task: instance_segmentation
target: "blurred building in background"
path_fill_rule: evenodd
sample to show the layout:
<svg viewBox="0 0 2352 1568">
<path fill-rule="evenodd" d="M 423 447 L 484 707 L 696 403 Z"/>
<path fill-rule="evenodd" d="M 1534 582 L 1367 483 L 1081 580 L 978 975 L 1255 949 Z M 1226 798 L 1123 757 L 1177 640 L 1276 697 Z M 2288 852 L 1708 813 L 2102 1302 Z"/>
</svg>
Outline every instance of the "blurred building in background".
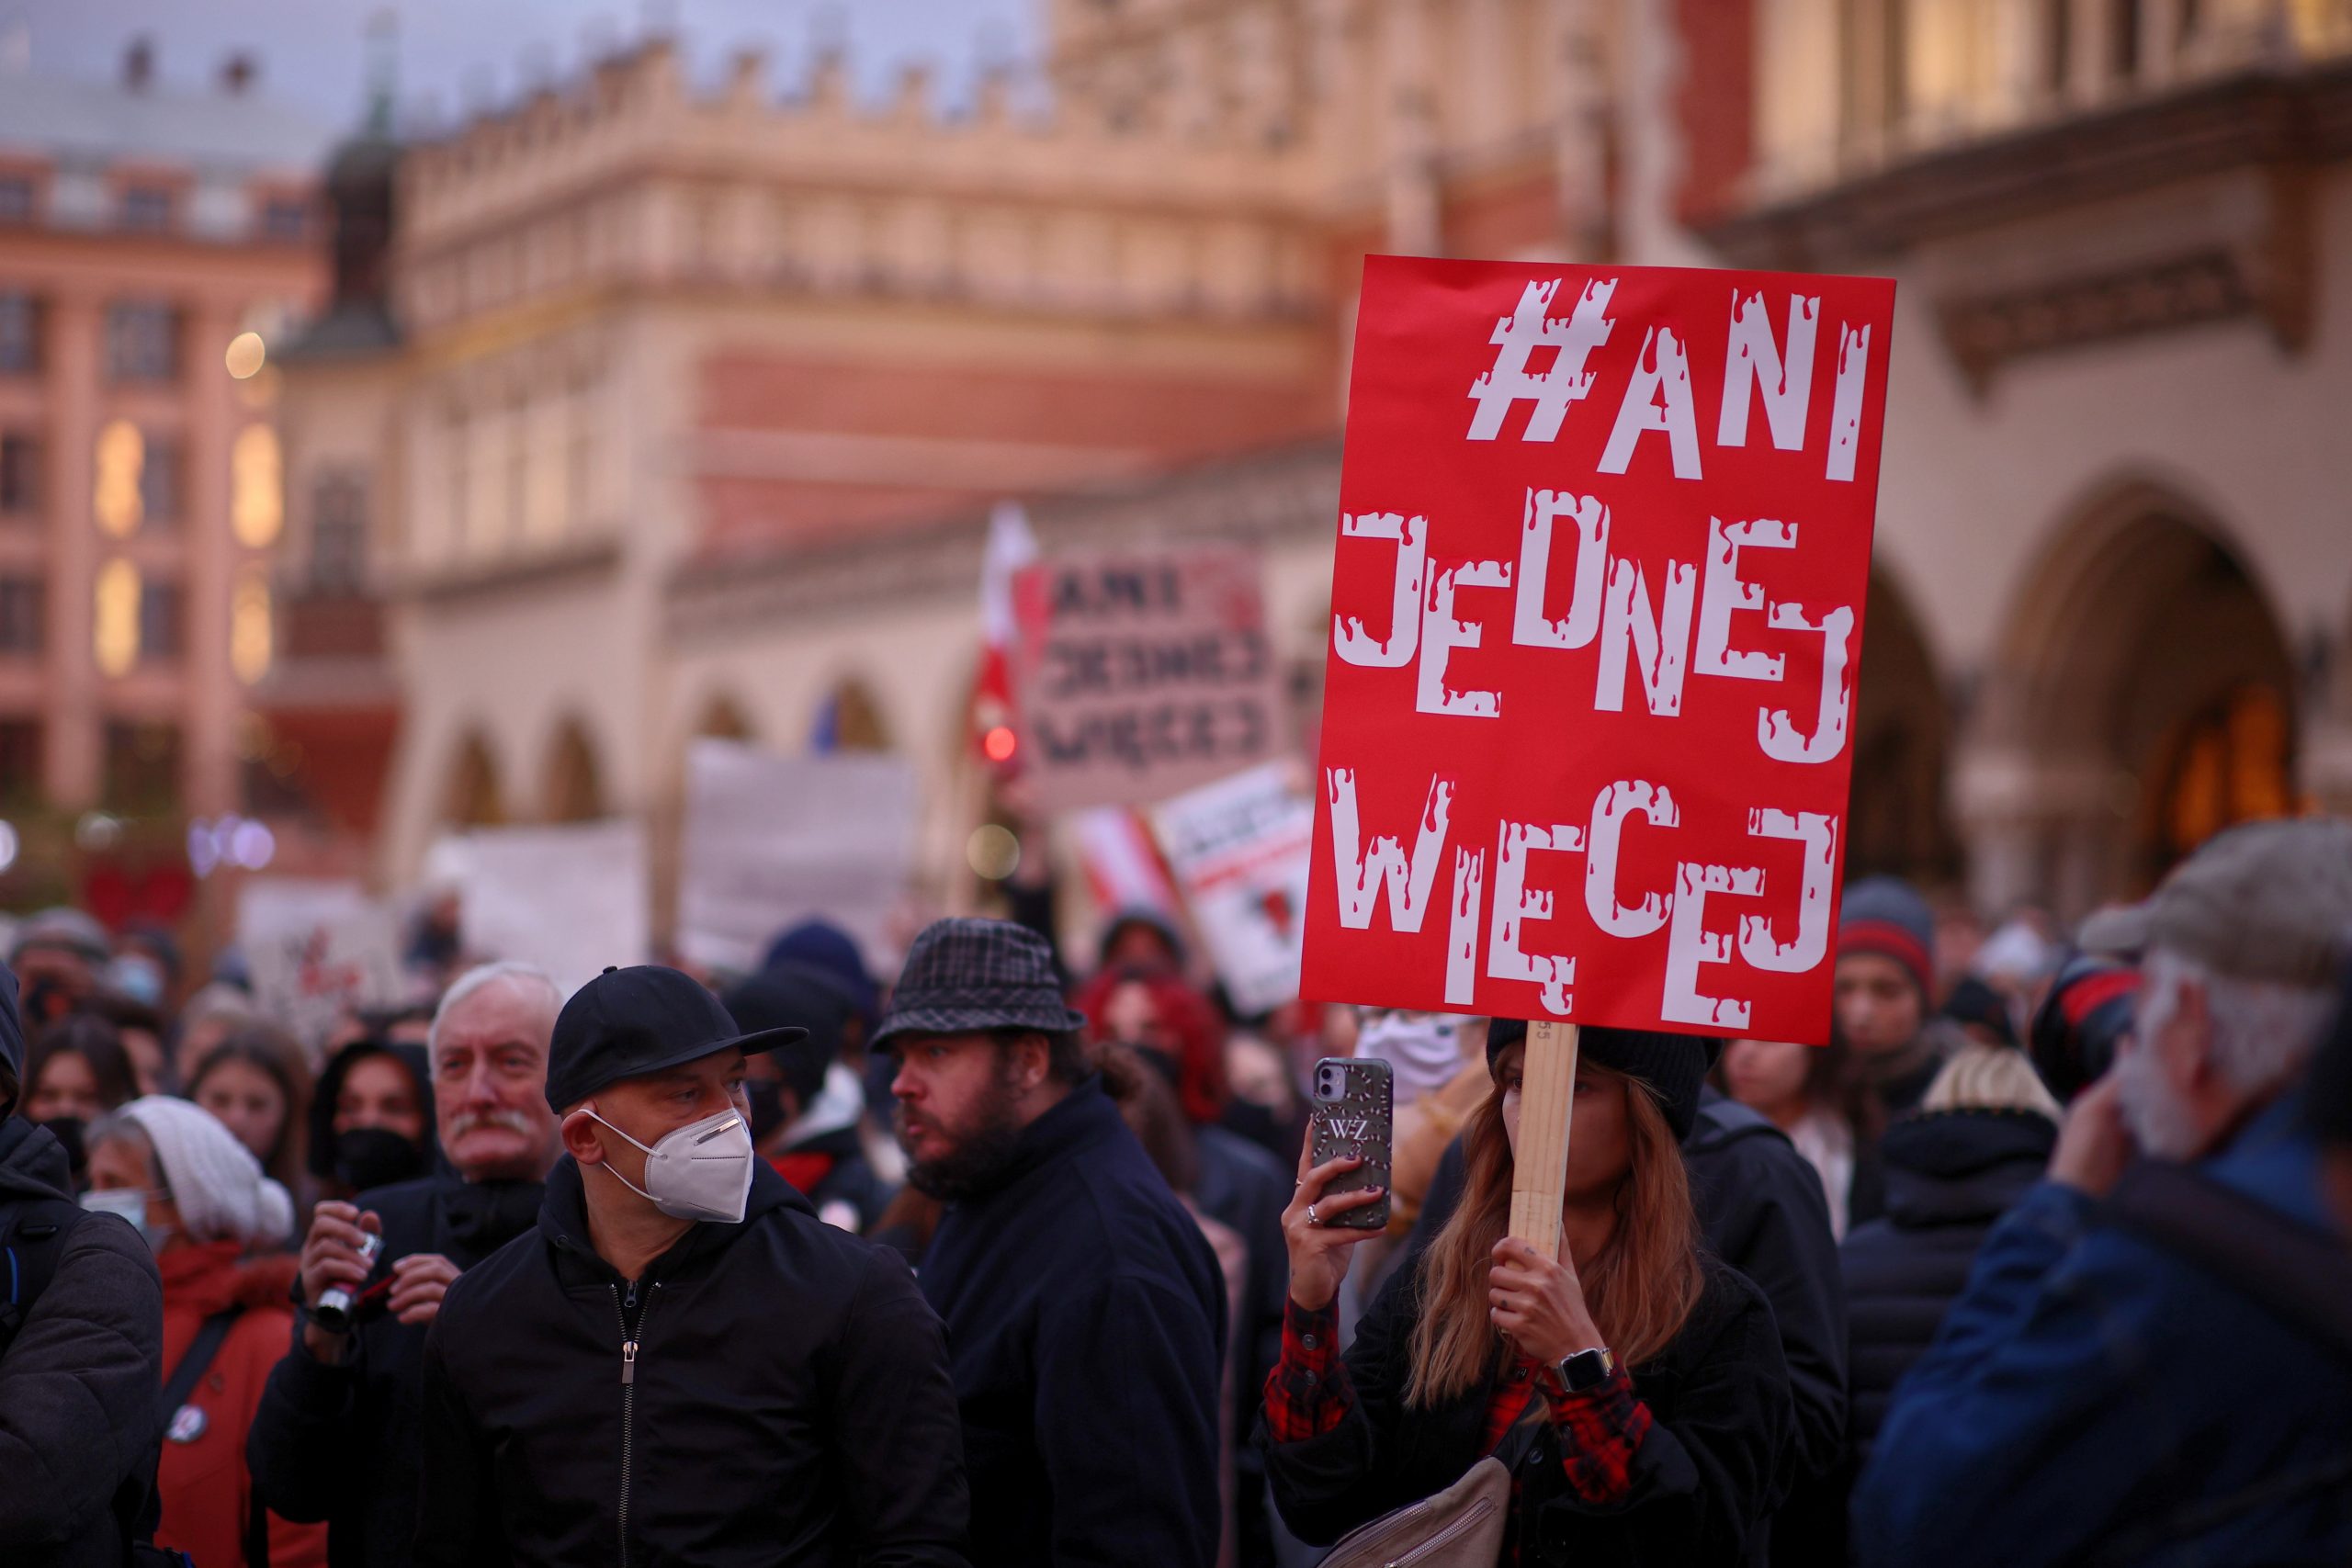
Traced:
<svg viewBox="0 0 2352 1568">
<path fill-rule="evenodd" d="M 314 310 L 323 273 L 315 189 L 327 132 L 262 97 L 254 60 L 232 57 L 205 91 L 164 87 L 148 46 L 134 43 L 114 82 L 80 83 L 13 75 L 0 81 L 0 815 L 7 818 L 6 886 L 12 904 L 76 897 L 110 919 L 178 918 L 193 892 L 187 830 L 247 812 L 249 773 L 268 774 L 271 750 L 249 716 L 247 694 L 273 660 L 272 555 L 282 529 L 282 450 L 275 423 L 278 377 L 267 351 L 285 325 Z M 261 860 L 268 836 L 246 833 L 240 852 Z"/>
<path fill-rule="evenodd" d="M 1981 906 L 2041 899 L 2068 913 L 2139 886 L 2230 820 L 2352 804 L 2352 515 L 2343 493 L 2342 412 L 2352 396 L 2352 12 L 2341 0 L 1758 0 L 1736 28 L 1691 28 L 1686 41 L 1694 107 L 1682 210 L 1711 254 L 1736 264 L 1892 274 L 1900 283 L 1871 628 L 1890 678 L 1860 698 L 1891 718 L 1857 758 L 1855 852 L 1878 834 L 1951 835 Z M 1939 828 L 1885 819 L 1896 800 L 1938 806 Z M 1891 768 L 1917 782 L 1907 795 L 1872 789 Z"/>
<path fill-rule="evenodd" d="M 1049 121 L 1012 115 L 994 83 L 967 115 L 942 117 L 918 73 L 891 106 L 854 106 L 836 62 L 779 100 L 756 56 L 701 91 L 660 39 L 404 152 L 393 185 L 388 309 L 379 340 L 297 367 L 293 558 L 344 560 L 355 514 L 368 543 L 355 597 L 384 596 L 403 716 L 382 819 L 381 872 L 406 880 L 438 833 L 472 825 L 639 814 L 654 828 L 657 867 L 674 851 L 683 744 L 695 734 L 899 750 L 923 779 L 931 892 L 967 902 L 962 839 L 988 805 L 968 728 L 982 520 L 994 497 L 1023 498 L 1046 545 L 1193 536 L 1255 540 L 1309 741 L 1328 626 L 1328 574 L 1356 269 L 1367 251 L 1886 271 L 1902 281 L 1876 574 L 1863 656 L 1849 863 L 1963 888 L 1989 910 L 2040 900 L 2069 913 L 2138 885 L 2228 820 L 2352 801 L 2352 549 L 2335 426 L 2352 391 L 2352 18 L 2336 0 L 1251 0 L 1184 6 L 1057 1 L 1048 13 Z"/>
</svg>

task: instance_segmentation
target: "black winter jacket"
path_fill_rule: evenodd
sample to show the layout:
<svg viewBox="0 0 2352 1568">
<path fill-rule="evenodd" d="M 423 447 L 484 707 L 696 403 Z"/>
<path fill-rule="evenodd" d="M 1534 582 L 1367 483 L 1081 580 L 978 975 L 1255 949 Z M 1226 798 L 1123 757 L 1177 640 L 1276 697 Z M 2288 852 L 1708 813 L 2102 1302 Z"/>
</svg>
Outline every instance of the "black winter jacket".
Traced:
<svg viewBox="0 0 2352 1568">
<path fill-rule="evenodd" d="M 1758 1285 L 1772 1306 L 1788 1367 L 1795 1409 L 1795 1438 L 1801 1476 L 1826 1476 L 1838 1468 L 1845 1448 L 1848 1329 L 1837 1252 L 1819 1178 L 1785 1136 L 1762 1116 L 1708 1088 L 1683 1148 L 1696 1210 L 1707 1248 Z M 1459 1137 L 1444 1153 L 1408 1246 L 1414 1254 L 1426 1246 L 1459 1202 L 1465 1174 Z"/>
<path fill-rule="evenodd" d="M 1789 1369 L 1795 1415 L 1794 1438 L 1800 1477 L 1816 1477 L 1834 1472 L 1842 1457 L 1847 1412 L 1847 1318 L 1826 1202 L 1817 1173 L 1768 1119 L 1710 1089 L 1703 1090 L 1699 1115 L 1683 1146 L 1695 1204 L 1707 1247 L 1758 1286 L 1771 1304 Z"/>
<path fill-rule="evenodd" d="M 1660 1358 L 1629 1371 L 1654 1423 L 1633 1457 L 1630 1496 L 1603 1509 L 1581 1502 L 1562 1476 L 1556 1435 L 1546 1427 L 1520 1467 L 1520 1562 L 1592 1568 L 1656 1563 L 1704 1568 L 1742 1563 L 1785 1486 L 1792 1416 L 1788 1378 L 1770 1307 L 1758 1289 L 1735 1270 L 1707 1258 L 1705 1289 L 1688 1323 Z M 1419 1260 L 1396 1271 L 1359 1325 L 1344 1359 L 1356 1403 L 1339 1427 L 1305 1442 L 1268 1445 L 1268 1468 L 1283 1518 L 1302 1540 L 1319 1544 L 1459 1480 L 1482 1456 L 1491 1390 L 1482 1385 L 1425 1411 L 1404 1405 L 1421 1269 Z"/>
<path fill-rule="evenodd" d="M 1890 1125 L 1882 1144 L 1886 1186 L 1885 1216 L 1851 1231 L 1840 1249 L 1851 1333 L 1852 1438 L 1858 1461 L 1867 1459 L 1897 1381 L 1929 1347 L 1950 1305 L 1965 1285 L 1980 1245 L 1996 1220 L 2042 1176 L 2058 1131 L 2047 1118 L 2026 1111 L 1954 1111 L 1907 1117 Z"/>
<path fill-rule="evenodd" d="M 301 1522 L 328 1522 L 330 1568 L 399 1568 L 409 1562 L 415 1533 L 423 1356 L 427 1329 L 381 1314 L 354 1330 L 342 1362 L 329 1367 L 310 1355 L 298 1320 L 290 1350 L 271 1372 L 246 1438 L 247 1466 L 259 1497 L 281 1517 Z M 379 1270 L 413 1253 L 440 1254 L 468 1270 L 535 1224 L 544 1190 L 538 1182 L 468 1183 L 450 1173 L 374 1190 L 353 1200 L 358 1208 L 378 1214 L 386 1242 Z"/>
<path fill-rule="evenodd" d="M 423 1486 L 414 1562 L 428 1568 L 516 1563 L 693 1568 L 962 1565 L 967 1501 L 941 1327 L 896 1255 L 819 1221 L 806 1200 L 763 1163 L 756 1167 L 742 1224 L 697 1223 L 630 1288 L 589 1246 L 582 1170 L 567 1156 L 552 1170 L 537 1225 L 454 1283 L 427 1339 L 424 1359 Z M 635 1312 L 634 1360 L 624 1359 L 624 1311 Z"/>
<path fill-rule="evenodd" d="M 1216 1559 L 1220 1529 L 1218 1398 L 1226 1315 L 1221 1270 L 1205 1240 L 1131 1134 L 1097 1078 L 1089 1078 L 1025 1128 L 1002 1183 L 983 1195 L 947 1205 L 922 1269 L 921 1286 L 947 1325 L 973 1498 L 973 1561 L 989 1568 L 1205 1568 Z"/>
<path fill-rule="evenodd" d="M 71 1220 L 52 1275 L 0 1359 L 0 1561 L 12 1568 L 121 1568 L 128 1547 L 126 1524 L 151 1497 L 161 1432 L 162 1289 L 151 1249 L 137 1231 L 114 1215 L 85 1213 Z M 50 1133 L 11 1114 L 0 1119 L 0 1233 L 12 1237 L 27 1207 L 74 1203 L 68 1156 Z M 0 1279 L 0 1302 L 9 1283 Z"/>
</svg>

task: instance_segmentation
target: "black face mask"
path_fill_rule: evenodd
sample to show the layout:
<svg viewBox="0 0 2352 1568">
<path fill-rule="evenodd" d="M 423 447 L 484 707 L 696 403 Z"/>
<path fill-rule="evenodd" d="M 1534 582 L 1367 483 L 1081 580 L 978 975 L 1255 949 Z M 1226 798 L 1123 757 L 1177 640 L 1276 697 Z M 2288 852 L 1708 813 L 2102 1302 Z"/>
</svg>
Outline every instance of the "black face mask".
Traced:
<svg viewBox="0 0 2352 1568">
<path fill-rule="evenodd" d="M 348 1130 L 334 1136 L 334 1167 L 336 1180 L 356 1192 L 413 1179 L 425 1174 L 424 1146 L 387 1128 L 368 1127 Z"/>
<path fill-rule="evenodd" d="M 774 1134 L 786 1125 L 787 1120 L 782 1100 L 782 1083 L 773 1080 L 746 1079 L 742 1086 L 750 1110 L 750 1129 L 755 1145 L 763 1143 Z"/>
<path fill-rule="evenodd" d="M 48 1130 L 64 1150 L 77 1183 L 86 1166 L 86 1151 L 85 1145 L 85 1122 L 80 1117 L 60 1117 L 40 1123 Z"/>
</svg>

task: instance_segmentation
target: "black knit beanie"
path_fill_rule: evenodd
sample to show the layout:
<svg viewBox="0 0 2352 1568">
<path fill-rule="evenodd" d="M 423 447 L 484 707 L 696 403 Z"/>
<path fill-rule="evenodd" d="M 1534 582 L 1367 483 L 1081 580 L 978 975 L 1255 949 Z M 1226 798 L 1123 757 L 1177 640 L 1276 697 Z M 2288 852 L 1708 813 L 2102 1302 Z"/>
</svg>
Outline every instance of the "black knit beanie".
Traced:
<svg viewBox="0 0 2352 1568">
<path fill-rule="evenodd" d="M 1695 1120 L 1703 1081 L 1719 1043 L 1708 1038 L 1656 1031 L 1635 1031 L 1584 1025 L 1579 1032 L 1578 1057 L 1641 1080 L 1654 1091 L 1678 1142 L 1688 1136 Z M 1503 1049 L 1525 1039 L 1528 1026 L 1524 1020 L 1495 1019 L 1489 1021 L 1486 1050 L 1490 1074 Z"/>
</svg>

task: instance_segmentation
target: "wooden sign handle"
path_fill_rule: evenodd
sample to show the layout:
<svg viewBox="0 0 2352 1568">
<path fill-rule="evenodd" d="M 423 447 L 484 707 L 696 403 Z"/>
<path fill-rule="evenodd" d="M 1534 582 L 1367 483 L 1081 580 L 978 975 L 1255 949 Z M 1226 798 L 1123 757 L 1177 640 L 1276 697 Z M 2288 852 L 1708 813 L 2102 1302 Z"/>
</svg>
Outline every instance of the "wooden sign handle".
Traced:
<svg viewBox="0 0 2352 1568">
<path fill-rule="evenodd" d="M 1529 1244 L 1543 1258 L 1556 1261 L 1565 1195 L 1564 1191 L 1579 1032 L 1577 1024 L 1538 1020 L 1528 1024 L 1509 1234 Z"/>
</svg>

